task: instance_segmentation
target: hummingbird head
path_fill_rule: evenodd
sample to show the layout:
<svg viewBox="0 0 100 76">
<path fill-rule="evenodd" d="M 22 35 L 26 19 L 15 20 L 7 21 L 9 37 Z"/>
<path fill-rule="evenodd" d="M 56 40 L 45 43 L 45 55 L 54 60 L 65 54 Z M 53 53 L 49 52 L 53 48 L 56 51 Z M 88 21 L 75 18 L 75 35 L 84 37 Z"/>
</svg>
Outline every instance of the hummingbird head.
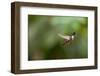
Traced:
<svg viewBox="0 0 100 76">
<path fill-rule="evenodd" d="M 75 35 L 77 33 L 73 32 L 72 35 Z"/>
</svg>

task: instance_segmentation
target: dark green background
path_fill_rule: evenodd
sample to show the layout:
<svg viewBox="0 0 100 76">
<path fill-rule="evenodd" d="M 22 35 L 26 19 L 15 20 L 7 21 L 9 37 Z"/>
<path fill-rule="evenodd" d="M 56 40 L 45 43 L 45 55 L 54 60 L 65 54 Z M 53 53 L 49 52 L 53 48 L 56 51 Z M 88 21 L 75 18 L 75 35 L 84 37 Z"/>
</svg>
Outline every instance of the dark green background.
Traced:
<svg viewBox="0 0 100 76">
<path fill-rule="evenodd" d="M 83 17 L 67 16 L 50 16 L 34 15 L 28 15 L 28 60 L 42 60 L 59 59 L 70 59 L 83 58 L 87 58 L 88 56 L 88 19 L 87 17 Z M 64 41 L 63 39 L 58 36 L 58 33 L 65 35 L 69 35 L 73 32 L 76 32 L 75 40 L 65 45 L 62 45 Z"/>
</svg>

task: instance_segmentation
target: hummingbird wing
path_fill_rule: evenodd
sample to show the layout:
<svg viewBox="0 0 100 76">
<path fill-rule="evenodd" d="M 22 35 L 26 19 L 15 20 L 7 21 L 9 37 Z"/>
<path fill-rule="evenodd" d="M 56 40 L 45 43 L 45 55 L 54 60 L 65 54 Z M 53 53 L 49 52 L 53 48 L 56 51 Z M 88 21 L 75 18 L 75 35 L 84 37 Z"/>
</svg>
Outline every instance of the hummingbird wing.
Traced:
<svg viewBox="0 0 100 76">
<path fill-rule="evenodd" d="M 58 34 L 58 36 L 66 40 L 70 40 L 70 36 L 67 35 L 65 36 L 61 34 Z"/>
</svg>

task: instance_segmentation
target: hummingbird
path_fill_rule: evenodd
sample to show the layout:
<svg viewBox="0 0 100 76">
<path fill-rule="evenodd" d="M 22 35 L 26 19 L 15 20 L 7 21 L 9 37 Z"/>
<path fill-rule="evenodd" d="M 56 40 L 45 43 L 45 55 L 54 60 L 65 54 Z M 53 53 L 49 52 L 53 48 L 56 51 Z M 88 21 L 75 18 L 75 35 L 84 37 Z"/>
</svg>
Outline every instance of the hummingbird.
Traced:
<svg viewBox="0 0 100 76">
<path fill-rule="evenodd" d="M 58 36 L 64 39 L 64 41 L 63 45 L 64 45 L 74 40 L 75 38 L 76 33 L 74 32 L 70 35 L 66 35 L 58 34 Z"/>
</svg>

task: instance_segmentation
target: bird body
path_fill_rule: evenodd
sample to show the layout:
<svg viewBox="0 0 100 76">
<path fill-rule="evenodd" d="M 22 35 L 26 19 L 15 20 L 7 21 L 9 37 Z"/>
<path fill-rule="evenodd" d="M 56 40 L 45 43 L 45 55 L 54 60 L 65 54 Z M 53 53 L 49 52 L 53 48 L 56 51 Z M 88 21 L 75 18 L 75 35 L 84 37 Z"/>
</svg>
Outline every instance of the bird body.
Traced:
<svg viewBox="0 0 100 76">
<path fill-rule="evenodd" d="M 74 40 L 75 36 L 71 36 L 72 38 L 70 39 Z"/>
<path fill-rule="evenodd" d="M 65 40 L 65 41 L 63 45 L 65 45 L 65 44 L 70 42 L 71 41 L 75 39 L 75 32 L 73 32 L 72 35 L 65 35 L 67 36 L 60 34 L 57 35 Z"/>
</svg>

